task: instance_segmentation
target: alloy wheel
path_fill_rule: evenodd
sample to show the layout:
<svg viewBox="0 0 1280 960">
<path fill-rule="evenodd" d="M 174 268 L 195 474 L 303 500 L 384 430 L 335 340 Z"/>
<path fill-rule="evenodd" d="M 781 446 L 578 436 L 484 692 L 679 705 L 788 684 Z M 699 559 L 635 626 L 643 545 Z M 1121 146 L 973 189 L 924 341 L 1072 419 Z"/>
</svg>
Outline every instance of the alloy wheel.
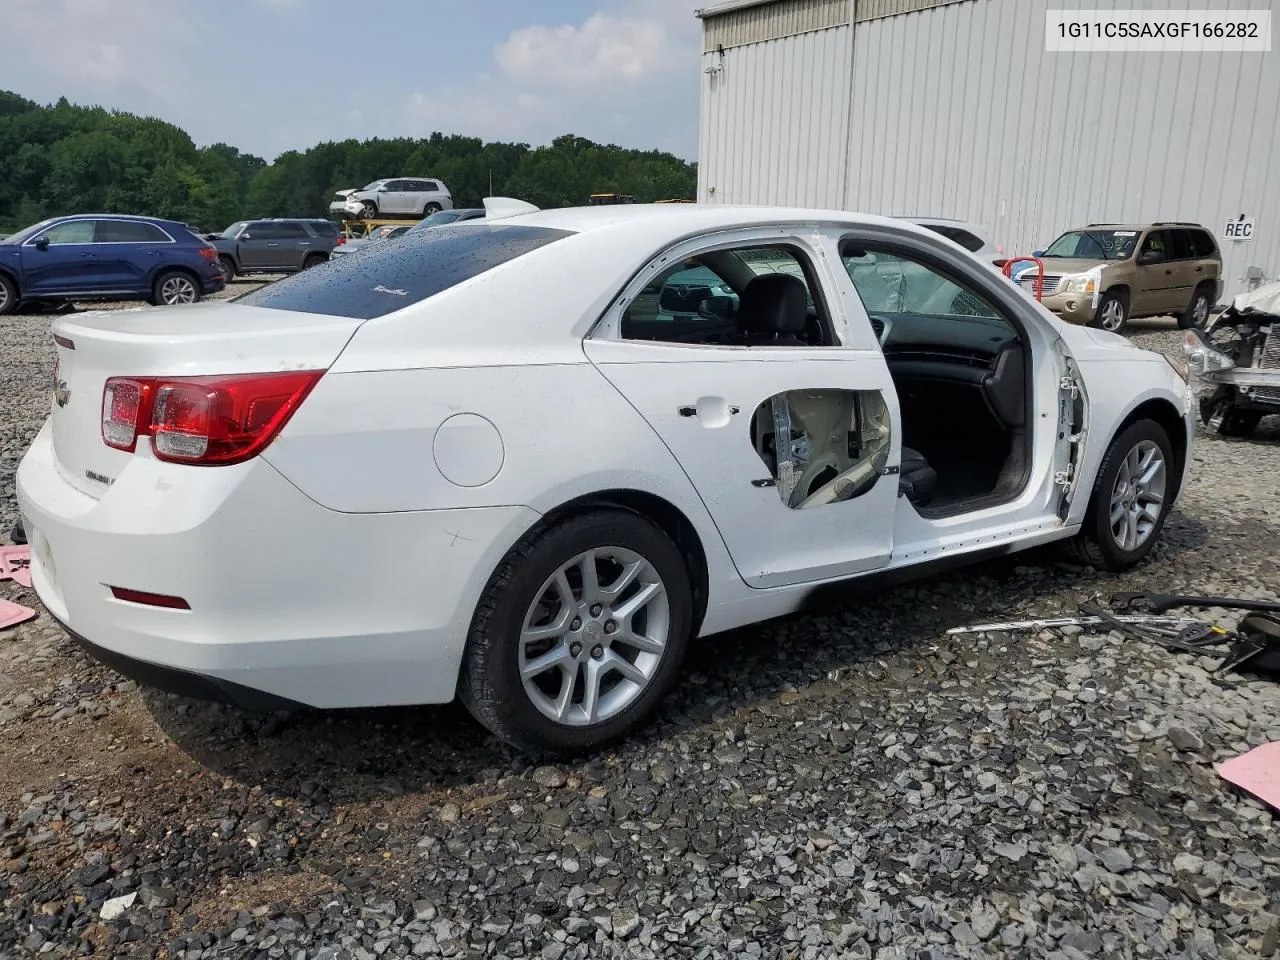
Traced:
<svg viewBox="0 0 1280 960">
<path fill-rule="evenodd" d="M 3 314 L 10 305 L 9 300 L 9 290 L 7 285 L 3 283 L 0 283 L 0 314 Z"/>
<path fill-rule="evenodd" d="M 1160 446 L 1151 440 L 1142 440 L 1133 447 L 1122 462 L 1116 476 L 1110 500 L 1110 526 L 1113 539 L 1122 550 L 1133 551 L 1143 546 L 1152 535 L 1160 520 L 1164 506 L 1167 482 L 1167 465 Z"/>
<path fill-rule="evenodd" d="M 1197 328 L 1203 329 L 1207 321 L 1209 314 L 1209 302 L 1207 296 L 1202 294 L 1197 297 L 1193 309 L 1193 325 Z"/>
<path fill-rule="evenodd" d="M 1101 320 L 1101 328 L 1107 331 L 1114 332 L 1122 326 L 1124 319 L 1123 306 L 1119 300 L 1113 299 L 1106 303 L 1102 311 Z"/>
<path fill-rule="evenodd" d="M 195 303 L 197 297 L 197 291 L 194 284 L 189 278 L 182 276 L 174 276 L 166 279 L 161 286 L 161 299 L 164 304 L 171 305 Z"/>
<path fill-rule="evenodd" d="M 545 581 L 525 616 L 519 642 L 518 665 L 524 691 L 539 712 L 559 724 L 578 727 L 602 723 L 620 714 L 636 701 L 655 678 L 667 648 L 671 626 L 671 612 L 666 588 L 655 566 L 636 551 L 610 546 L 587 550 L 573 557 Z"/>
</svg>

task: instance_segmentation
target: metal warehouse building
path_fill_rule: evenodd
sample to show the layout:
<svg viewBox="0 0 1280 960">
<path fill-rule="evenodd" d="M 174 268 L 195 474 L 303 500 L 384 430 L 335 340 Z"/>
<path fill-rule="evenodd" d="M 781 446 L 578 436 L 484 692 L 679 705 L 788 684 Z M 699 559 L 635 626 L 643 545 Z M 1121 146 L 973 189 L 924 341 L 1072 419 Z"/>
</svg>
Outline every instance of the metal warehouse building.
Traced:
<svg viewBox="0 0 1280 960">
<path fill-rule="evenodd" d="M 703 22 L 699 202 L 788 204 L 896 215 L 960 218 L 985 226 L 1009 254 L 1030 254 L 1067 229 L 1095 222 L 1182 220 L 1203 223 L 1217 237 L 1224 256 L 1225 299 L 1280 273 L 1280 49 L 1251 53 L 1196 52 L 1046 53 L 1046 9 L 1111 8 L 1104 0 L 747 0 L 732 0 L 697 12 Z M 1133 9 L 1269 9 L 1273 0 L 1134 0 Z M 1226 221 L 1244 216 L 1254 221 L 1251 240 L 1228 240 Z"/>
</svg>

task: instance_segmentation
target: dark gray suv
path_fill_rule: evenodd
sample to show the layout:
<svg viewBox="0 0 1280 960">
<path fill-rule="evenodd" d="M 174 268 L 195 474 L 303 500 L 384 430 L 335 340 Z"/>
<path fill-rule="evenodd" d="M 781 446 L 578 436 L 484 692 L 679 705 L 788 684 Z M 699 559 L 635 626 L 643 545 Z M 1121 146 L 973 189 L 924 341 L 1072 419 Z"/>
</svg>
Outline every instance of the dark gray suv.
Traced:
<svg viewBox="0 0 1280 960">
<path fill-rule="evenodd" d="M 334 247 L 340 243 L 338 228 L 332 222 L 322 219 L 279 218 L 236 222 L 221 233 L 206 237 L 216 249 L 228 283 L 237 275 L 257 273 L 288 273 L 306 269 L 327 261 Z"/>
</svg>

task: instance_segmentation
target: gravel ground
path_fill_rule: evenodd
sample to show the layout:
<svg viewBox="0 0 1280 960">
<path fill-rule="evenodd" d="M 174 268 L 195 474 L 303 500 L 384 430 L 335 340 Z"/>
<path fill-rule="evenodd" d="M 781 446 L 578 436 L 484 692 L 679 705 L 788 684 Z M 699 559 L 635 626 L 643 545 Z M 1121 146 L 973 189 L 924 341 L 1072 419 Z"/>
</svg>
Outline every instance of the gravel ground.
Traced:
<svg viewBox="0 0 1280 960">
<path fill-rule="evenodd" d="M 603 957 L 1253 957 L 1274 953 L 1280 929 L 1280 847 L 1274 814 L 1217 778 L 1213 764 L 1280 736 L 1280 686 L 1256 679 L 1212 680 L 1213 661 L 1171 654 L 1108 634 L 1076 632 L 946 638 L 949 625 L 1069 611 L 1094 594 L 1138 588 L 1280 596 L 1280 422 L 1269 420 L 1252 442 L 1200 439 L 1193 477 L 1154 560 L 1132 575 L 1108 578 L 1037 553 L 702 642 L 656 723 L 616 751 L 581 763 L 539 767 L 493 743 L 457 707 L 253 716 L 143 690 L 85 658 L 46 617 L 0 635 L 0 956 L 359 958 L 414 956 Z M 8 393 L 0 436 L 0 521 L 13 522 L 12 471 L 47 409 L 47 318 L 0 320 L 7 348 L 0 379 Z M 1171 323 L 1135 324 L 1137 341 L 1174 352 L 1180 343 Z M 2 594 L 32 603 L 32 594 L 4 582 Z"/>
</svg>

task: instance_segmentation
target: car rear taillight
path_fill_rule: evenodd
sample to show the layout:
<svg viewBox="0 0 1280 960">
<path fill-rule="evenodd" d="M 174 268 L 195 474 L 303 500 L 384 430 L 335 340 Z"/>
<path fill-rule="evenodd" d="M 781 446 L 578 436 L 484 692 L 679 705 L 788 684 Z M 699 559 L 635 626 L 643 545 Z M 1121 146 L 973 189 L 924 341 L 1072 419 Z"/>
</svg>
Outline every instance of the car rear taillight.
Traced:
<svg viewBox="0 0 1280 960">
<path fill-rule="evenodd" d="M 336 241 L 336 245 L 344 245 L 347 239 L 345 235 L 339 235 Z"/>
<path fill-rule="evenodd" d="M 156 459 L 198 465 L 226 465 L 251 459 L 272 441 L 321 377 L 324 371 L 294 371 L 281 373 L 179 378 L 112 378 L 107 381 L 103 394 L 102 435 L 107 446 L 132 452 L 139 437 L 149 436 Z"/>
<path fill-rule="evenodd" d="M 206 245 L 198 248 L 199 255 L 210 260 L 218 260 L 218 255 L 217 251 L 212 245 Z"/>
</svg>

